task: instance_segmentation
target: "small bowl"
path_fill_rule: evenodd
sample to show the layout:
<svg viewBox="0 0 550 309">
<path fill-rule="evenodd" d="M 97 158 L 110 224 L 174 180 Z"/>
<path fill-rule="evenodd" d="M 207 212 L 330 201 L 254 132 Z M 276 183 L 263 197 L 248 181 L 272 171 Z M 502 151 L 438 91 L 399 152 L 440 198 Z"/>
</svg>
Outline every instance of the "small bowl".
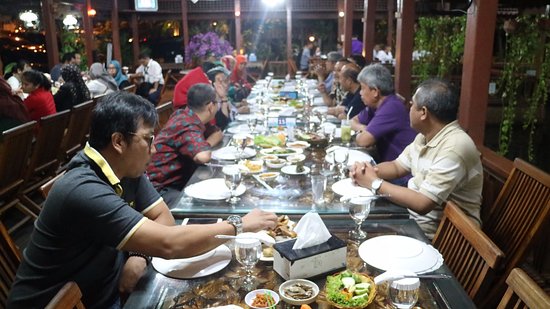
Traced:
<svg viewBox="0 0 550 309">
<path fill-rule="evenodd" d="M 305 160 L 306 158 L 307 157 L 303 154 L 292 154 L 294 155 L 290 155 L 287 157 L 287 161 L 293 164 L 301 162 Z"/>
<path fill-rule="evenodd" d="M 273 168 L 276 169 L 281 168 L 286 165 L 287 161 L 283 159 L 281 159 L 275 158 L 277 159 L 267 160 L 266 159 L 266 164 L 269 168 Z"/>
<path fill-rule="evenodd" d="M 281 174 L 278 172 L 265 172 L 267 173 L 262 173 L 258 175 L 259 178 L 265 181 L 270 181 L 275 179 Z"/>
<path fill-rule="evenodd" d="M 310 145 L 308 142 L 304 141 L 296 141 L 294 142 L 290 142 L 285 145 L 289 148 L 294 148 L 305 149 L 311 146 Z"/>
<path fill-rule="evenodd" d="M 277 304 L 278 304 L 280 300 L 279 295 L 275 292 L 271 290 L 267 289 L 259 289 L 249 292 L 245 297 L 245 303 L 251 308 L 259 309 L 268 308 L 275 308 Z M 254 298 L 255 300 L 256 294 L 260 294 L 258 293 L 266 294 L 264 293 L 268 293 L 273 297 L 274 303 L 275 304 L 270 304 L 270 306 L 262 307 L 257 307 L 252 305 Z"/>
<path fill-rule="evenodd" d="M 300 305 L 312 303 L 314 301 L 315 301 L 319 293 L 319 287 L 313 282 L 308 280 L 302 279 L 292 279 L 294 280 L 289 280 L 280 285 L 279 290 L 279 294 L 282 300 L 287 303 L 291 305 Z M 286 294 L 284 290 L 289 287 L 294 285 L 299 284 L 306 285 L 312 288 L 313 292 L 312 296 L 306 299 L 296 299 Z"/>
<path fill-rule="evenodd" d="M 265 159 L 267 163 L 268 159 L 269 160 L 279 159 L 278 158 L 276 155 L 265 155 L 261 157 L 264 161 Z"/>
</svg>

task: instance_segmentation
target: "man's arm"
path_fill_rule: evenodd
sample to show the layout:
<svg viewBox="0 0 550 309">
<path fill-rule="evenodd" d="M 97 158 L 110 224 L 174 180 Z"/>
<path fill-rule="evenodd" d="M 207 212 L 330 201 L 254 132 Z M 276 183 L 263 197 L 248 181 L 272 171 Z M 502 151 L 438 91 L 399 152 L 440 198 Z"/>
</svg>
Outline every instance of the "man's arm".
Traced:
<svg viewBox="0 0 550 309">
<path fill-rule="evenodd" d="M 210 150 L 206 150 L 198 153 L 193 157 L 194 162 L 198 164 L 204 164 L 210 162 L 212 153 Z"/>
<path fill-rule="evenodd" d="M 121 250 L 138 252 L 151 256 L 157 256 L 167 259 L 192 257 L 212 249 L 227 241 L 217 239 L 213 236 L 220 234 L 231 235 L 235 235 L 235 230 L 233 226 L 226 221 L 214 224 L 205 224 L 167 227 L 150 220 L 145 220 L 130 237 L 126 243 L 122 246 Z M 243 230 L 246 232 L 254 232 L 275 227 L 277 221 L 277 217 L 274 213 L 262 211 L 263 210 L 255 209 L 242 218 L 243 224 Z"/>
<path fill-rule="evenodd" d="M 144 215 L 151 220 L 163 225 L 171 226 L 175 225 L 175 221 L 167 205 L 164 201 L 160 201 L 159 204 L 155 206 L 151 209 L 147 211 Z"/>
</svg>

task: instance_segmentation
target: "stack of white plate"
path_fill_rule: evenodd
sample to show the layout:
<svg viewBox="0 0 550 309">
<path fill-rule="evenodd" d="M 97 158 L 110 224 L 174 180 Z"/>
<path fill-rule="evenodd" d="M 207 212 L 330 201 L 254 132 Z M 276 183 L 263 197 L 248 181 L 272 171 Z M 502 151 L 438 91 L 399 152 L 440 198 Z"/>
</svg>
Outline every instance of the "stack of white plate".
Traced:
<svg viewBox="0 0 550 309">
<path fill-rule="evenodd" d="M 255 156 L 256 155 L 256 151 L 252 148 L 248 148 L 248 147 L 244 149 L 242 154 L 240 155 L 237 150 L 238 149 L 234 146 L 228 146 L 221 148 L 212 152 L 212 159 L 219 160 L 233 160 L 250 158 Z"/>
<path fill-rule="evenodd" d="M 185 194 L 191 197 L 204 200 L 222 200 L 226 199 L 230 197 L 230 192 L 223 178 L 214 178 L 195 183 L 188 186 L 184 189 Z M 235 196 L 239 196 L 243 194 L 246 190 L 246 185 L 240 184 L 234 192 Z"/>
</svg>

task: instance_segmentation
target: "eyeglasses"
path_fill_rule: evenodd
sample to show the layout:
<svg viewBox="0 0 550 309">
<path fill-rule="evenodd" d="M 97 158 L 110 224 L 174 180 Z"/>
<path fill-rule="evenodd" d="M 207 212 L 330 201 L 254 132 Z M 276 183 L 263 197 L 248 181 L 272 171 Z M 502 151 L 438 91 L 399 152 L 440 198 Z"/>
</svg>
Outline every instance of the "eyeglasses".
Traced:
<svg viewBox="0 0 550 309">
<path fill-rule="evenodd" d="M 129 134 L 143 138 L 148 144 L 150 148 L 151 147 L 154 141 L 155 136 L 152 134 L 145 134 L 141 135 L 133 132 L 130 132 Z"/>
</svg>

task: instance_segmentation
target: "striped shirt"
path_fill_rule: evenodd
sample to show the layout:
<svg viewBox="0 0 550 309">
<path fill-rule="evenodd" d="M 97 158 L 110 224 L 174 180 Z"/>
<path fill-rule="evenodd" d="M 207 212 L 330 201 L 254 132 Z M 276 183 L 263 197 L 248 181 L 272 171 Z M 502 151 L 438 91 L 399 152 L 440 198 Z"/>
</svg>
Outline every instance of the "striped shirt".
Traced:
<svg viewBox="0 0 550 309">
<path fill-rule="evenodd" d="M 398 163 L 414 176 L 408 181 L 408 188 L 417 191 L 431 200 L 438 205 L 426 215 L 420 215 L 409 209 L 411 218 L 415 219 L 429 238 L 433 238 L 443 214 L 444 203 L 448 200 L 455 202 L 466 214 L 475 220 L 477 224 L 481 224 L 480 214 L 481 196 L 483 180 L 483 172 L 479 153 L 474 143 L 467 133 L 462 130 L 456 120 L 448 124 L 427 143 L 423 134 L 418 134 L 414 141 L 409 145 L 397 159 Z"/>
</svg>

